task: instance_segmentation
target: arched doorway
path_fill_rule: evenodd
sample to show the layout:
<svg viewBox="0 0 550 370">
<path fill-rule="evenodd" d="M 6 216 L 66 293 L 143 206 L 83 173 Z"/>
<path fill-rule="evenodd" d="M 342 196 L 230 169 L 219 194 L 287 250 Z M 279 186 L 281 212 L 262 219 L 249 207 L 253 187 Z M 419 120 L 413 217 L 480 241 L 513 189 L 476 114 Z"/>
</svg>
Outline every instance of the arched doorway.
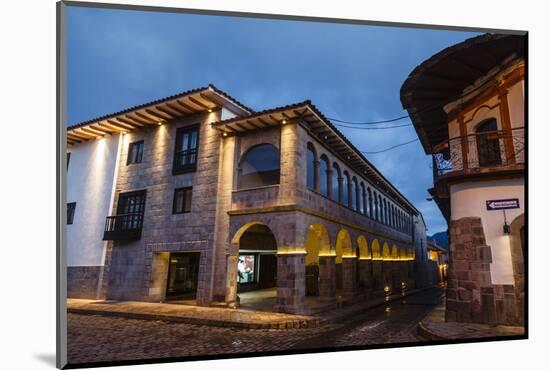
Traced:
<svg viewBox="0 0 550 370">
<path fill-rule="evenodd" d="M 353 252 L 351 238 L 349 232 L 345 229 L 341 229 L 338 234 L 336 240 L 336 247 L 335 245 L 336 253 L 335 263 L 336 265 L 336 289 L 337 295 L 342 295 L 344 286 L 343 255 L 348 257 L 353 255 Z"/>
<path fill-rule="evenodd" d="M 257 222 L 252 222 L 241 227 L 233 237 L 231 245 L 231 253 L 228 259 L 227 287 L 226 300 L 230 302 L 240 301 L 240 305 L 256 309 L 272 310 L 276 302 L 277 270 L 277 242 L 270 228 L 265 224 Z"/>
<path fill-rule="evenodd" d="M 305 264 L 305 272 L 306 296 L 319 296 L 319 253 L 326 253 L 330 252 L 330 246 L 327 232 L 324 226 L 320 224 L 311 224 L 307 230 L 305 248 L 306 249 Z"/>
</svg>

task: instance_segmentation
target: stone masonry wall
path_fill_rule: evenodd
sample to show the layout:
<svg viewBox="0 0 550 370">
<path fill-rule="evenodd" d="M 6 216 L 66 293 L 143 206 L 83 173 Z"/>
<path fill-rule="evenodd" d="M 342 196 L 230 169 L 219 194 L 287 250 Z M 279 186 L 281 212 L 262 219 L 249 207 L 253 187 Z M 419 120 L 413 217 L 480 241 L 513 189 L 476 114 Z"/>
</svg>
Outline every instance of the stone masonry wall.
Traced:
<svg viewBox="0 0 550 370">
<path fill-rule="evenodd" d="M 67 266 L 67 298 L 75 298 L 96 299 L 99 277 L 101 272 L 102 266 Z"/>
<path fill-rule="evenodd" d="M 480 218 L 468 217 L 451 221 L 449 231 L 451 239 L 450 250 L 451 259 L 448 274 L 446 304 L 446 320 L 451 321 L 471 323 L 500 324 L 514 325 L 518 323 L 514 286 L 493 285 L 491 279 L 490 264 L 492 260 L 490 246 L 486 246 L 482 222 Z"/>
<path fill-rule="evenodd" d="M 199 114 L 171 121 L 161 126 L 151 126 L 125 134 L 121 150 L 118 179 L 115 192 L 114 211 L 115 215 L 120 193 L 138 190 L 146 190 L 145 212 L 141 239 L 136 241 L 115 241 L 106 262 L 108 271 L 106 293 L 108 299 L 122 299 L 157 300 L 161 298 L 154 286 L 157 277 L 153 269 L 153 253 L 169 251 L 192 251 L 201 253 L 198 282 L 197 299 L 198 304 L 207 304 L 210 300 L 213 264 L 211 260 L 215 222 L 218 181 L 219 150 L 221 139 L 220 133 L 211 127 L 209 123 L 219 118 L 219 111 L 208 114 Z M 196 172 L 177 175 L 172 175 L 176 130 L 181 127 L 200 123 L 197 165 Z M 191 212 L 182 214 L 172 214 L 174 188 L 193 186 Z M 143 163 L 126 165 L 129 143 L 144 139 Z"/>
</svg>

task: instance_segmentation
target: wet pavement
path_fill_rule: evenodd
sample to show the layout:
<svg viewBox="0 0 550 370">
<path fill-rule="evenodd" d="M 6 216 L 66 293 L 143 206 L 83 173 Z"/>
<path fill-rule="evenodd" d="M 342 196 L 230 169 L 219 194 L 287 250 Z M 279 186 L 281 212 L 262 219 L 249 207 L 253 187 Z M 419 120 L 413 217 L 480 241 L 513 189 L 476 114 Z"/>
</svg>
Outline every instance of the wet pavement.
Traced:
<svg viewBox="0 0 550 370">
<path fill-rule="evenodd" d="M 73 314 L 68 314 L 68 359 L 70 364 L 106 361 L 153 359 L 169 357 L 179 357 L 281 351 L 288 350 L 318 349 L 379 344 L 416 342 L 425 340 L 416 334 L 416 326 L 440 301 L 442 291 L 438 288 L 433 288 L 405 298 L 352 315 L 334 323 L 327 324 L 319 328 L 297 329 L 244 329 L 203 326 L 181 323 Z"/>
</svg>

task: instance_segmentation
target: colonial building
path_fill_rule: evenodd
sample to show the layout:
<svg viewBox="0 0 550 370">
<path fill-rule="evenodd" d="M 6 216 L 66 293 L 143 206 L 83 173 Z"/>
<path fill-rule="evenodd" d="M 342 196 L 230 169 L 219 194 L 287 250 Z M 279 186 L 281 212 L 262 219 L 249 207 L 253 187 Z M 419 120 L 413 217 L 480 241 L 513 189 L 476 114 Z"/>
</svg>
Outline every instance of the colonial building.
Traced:
<svg viewBox="0 0 550 370">
<path fill-rule="evenodd" d="M 525 179 L 525 89 L 524 85 L 525 63 L 525 37 L 516 35 L 483 34 L 448 48 L 431 57 L 413 70 L 401 88 L 401 102 L 409 113 L 424 149 L 433 159 L 434 187 L 429 191 L 449 224 L 450 246 L 446 315 L 448 321 L 515 324 L 522 324 L 524 316 L 524 258 L 527 248 L 524 241 Z"/>
<path fill-rule="evenodd" d="M 305 313 L 335 307 L 338 301 L 351 301 L 426 285 L 426 229 L 421 214 L 330 122 L 310 101 L 256 112 L 211 85 L 71 126 L 67 129 L 68 159 L 68 262 L 69 296 L 156 301 L 189 299 L 199 305 L 238 305 L 241 293 L 261 291 L 262 297 L 273 302 L 271 309 L 284 312 Z"/>
<path fill-rule="evenodd" d="M 448 251 L 444 248 L 440 246 L 434 241 L 428 241 L 427 245 L 428 251 L 428 257 L 429 261 L 433 264 L 432 279 L 432 283 L 444 283 L 446 280 L 448 265 Z"/>
</svg>

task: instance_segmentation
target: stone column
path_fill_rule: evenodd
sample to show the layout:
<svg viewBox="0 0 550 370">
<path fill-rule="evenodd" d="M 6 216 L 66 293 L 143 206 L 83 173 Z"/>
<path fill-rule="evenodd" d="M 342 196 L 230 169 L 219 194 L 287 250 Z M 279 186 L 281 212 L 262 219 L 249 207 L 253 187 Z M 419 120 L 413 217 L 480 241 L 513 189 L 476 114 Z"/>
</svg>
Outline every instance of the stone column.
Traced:
<svg viewBox="0 0 550 370">
<path fill-rule="evenodd" d="M 338 199 L 335 200 L 338 202 L 342 199 L 343 195 L 343 177 L 339 176 L 341 177 L 338 177 Z"/>
<path fill-rule="evenodd" d="M 302 313 L 304 309 L 305 297 L 305 253 L 297 253 L 293 254 L 290 253 L 286 254 L 277 254 L 277 303 L 274 310 L 281 312 L 294 313 Z"/>
<path fill-rule="evenodd" d="M 452 221 L 449 230 L 451 239 L 450 250 L 452 258 L 452 262 L 449 267 L 446 301 L 446 321 L 473 322 L 491 324 L 496 323 L 496 315 L 495 298 L 491 278 L 490 265 L 492 261 L 491 248 L 485 244 L 485 239 L 481 219 L 470 217 Z"/>
<path fill-rule="evenodd" d="M 327 176 L 328 182 L 327 187 L 328 197 L 331 199 L 333 199 L 333 177 L 332 179 L 333 174 L 333 170 L 330 168 L 328 168 L 327 171 Z"/>
<path fill-rule="evenodd" d="M 335 262 L 336 256 L 331 255 L 329 256 L 319 256 L 319 299 L 325 301 L 332 301 L 336 300 L 336 267 Z"/>
<path fill-rule="evenodd" d="M 320 164 L 319 160 L 315 160 L 314 163 L 314 189 L 318 191 L 320 190 Z"/>
<path fill-rule="evenodd" d="M 362 285 L 364 289 L 370 289 L 373 287 L 372 270 L 372 260 L 359 260 L 360 278 L 361 285 Z"/>
<path fill-rule="evenodd" d="M 342 288 L 344 297 L 349 297 L 353 296 L 356 290 L 356 258 L 354 257 L 344 257 L 342 260 Z"/>
<path fill-rule="evenodd" d="M 227 255 L 227 264 L 226 273 L 227 277 L 226 282 L 226 286 L 225 303 L 230 307 L 238 307 L 237 296 L 237 275 L 238 255 Z"/>
<path fill-rule="evenodd" d="M 381 260 L 372 260 L 372 285 L 373 289 L 377 292 L 382 292 L 384 284 L 383 273 L 383 261 Z"/>
</svg>

